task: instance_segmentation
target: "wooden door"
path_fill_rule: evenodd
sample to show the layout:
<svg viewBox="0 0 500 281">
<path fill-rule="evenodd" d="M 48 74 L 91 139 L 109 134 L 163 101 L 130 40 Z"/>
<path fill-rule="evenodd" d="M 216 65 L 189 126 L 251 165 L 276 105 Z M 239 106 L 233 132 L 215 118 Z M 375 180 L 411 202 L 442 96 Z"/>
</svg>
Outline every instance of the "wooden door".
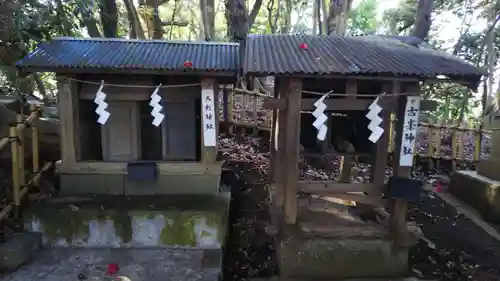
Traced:
<svg viewBox="0 0 500 281">
<path fill-rule="evenodd" d="M 166 101 L 164 104 L 164 109 L 165 119 L 163 123 L 163 128 L 165 137 L 163 153 L 166 160 L 182 160 L 186 161 L 191 160 L 196 160 L 196 145 L 197 141 L 196 136 L 196 122 L 195 101 L 191 99 L 192 100 L 180 101 Z"/>
</svg>

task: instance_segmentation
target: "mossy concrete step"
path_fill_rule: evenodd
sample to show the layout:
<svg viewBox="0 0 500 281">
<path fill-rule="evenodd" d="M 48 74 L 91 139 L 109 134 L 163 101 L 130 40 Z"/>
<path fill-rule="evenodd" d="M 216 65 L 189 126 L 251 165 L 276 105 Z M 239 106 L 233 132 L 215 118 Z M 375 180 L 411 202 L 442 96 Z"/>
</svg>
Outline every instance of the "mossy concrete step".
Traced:
<svg viewBox="0 0 500 281">
<path fill-rule="evenodd" d="M 221 249 L 224 243 L 227 228 L 228 210 L 230 198 L 229 192 L 211 196 L 137 196 L 133 197 L 115 196 L 72 197 L 52 198 L 32 205 L 23 215 L 24 225 L 27 230 L 42 233 L 42 242 L 44 247 L 66 247 L 70 246 L 85 247 L 180 247 L 206 249 Z"/>
<path fill-rule="evenodd" d="M 99 249 L 77 248 L 60 248 L 40 250 L 30 263 L 21 267 L 16 271 L 0 277 L 0 281 L 52 281 L 93 280 L 97 281 L 116 280 L 145 281 L 218 281 L 221 272 L 220 268 L 208 267 L 204 265 L 204 254 L 202 250 L 184 249 Z M 109 264 L 116 264 L 118 271 L 114 274 L 110 275 L 106 273 Z"/>
<path fill-rule="evenodd" d="M 276 241 L 277 247 L 278 264 L 281 277 L 309 280 L 321 279 L 326 280 L 342 280 L 348 278 L 390 278 L 406 276 L 408 269 L 408 248 L 398 247 L 393 243 L 388 229 L 374 221 L 365 221 L 360 218 L 361 211 L 360 207 L 348 206 L 340 199 L 328 197 L 311 197 L 298 199 L 298 216 L 296 225 L 284 227 L 282 232 Z"/>
<path fill-rule="evenodd" d="M 20 233 L 16 233 L 10 238 L 6 241 L 0 244 L 0 272 L 8 272 L 12 271 L 16 269 L 22 264 L 29 259 L 33 257 L 40 248 L 41 244 L 41 237 L 40 233 L 26 232 L 22 232 Z"/>
</svg>

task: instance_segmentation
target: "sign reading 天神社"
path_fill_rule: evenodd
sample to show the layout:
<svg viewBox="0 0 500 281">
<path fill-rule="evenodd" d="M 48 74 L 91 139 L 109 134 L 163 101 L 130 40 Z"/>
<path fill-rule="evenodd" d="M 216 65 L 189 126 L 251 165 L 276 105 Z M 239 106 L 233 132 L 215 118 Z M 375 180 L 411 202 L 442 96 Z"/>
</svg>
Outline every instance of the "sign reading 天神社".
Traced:
<svg viewBox="0 0 500 281">
<path fill-rule="evenodd" d="M 408 96 L 405 109 L 401 148 L 399 166 L 411 167 L 413 164 L 413 158 L 416 144 L 417 130 L 419 121 L 420 101 L 420 96 Z"/>
<path fill-rule="evenodd" d="M 215 112 L 215 106 L 214 93 L 213 89 L 202 89 L 202 101 L 203 123 L 203 129 L 204 147 L 215 147 L 216 145 L 217 138 L 216 125 L 215 121 L 218 115 Z"/>
</svg>

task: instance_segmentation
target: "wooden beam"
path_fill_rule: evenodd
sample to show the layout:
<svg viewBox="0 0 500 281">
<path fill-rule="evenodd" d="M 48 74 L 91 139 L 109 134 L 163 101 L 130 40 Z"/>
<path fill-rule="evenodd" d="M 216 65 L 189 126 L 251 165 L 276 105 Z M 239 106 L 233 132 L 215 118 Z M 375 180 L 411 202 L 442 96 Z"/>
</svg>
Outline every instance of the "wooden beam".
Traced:
<svg viewBox="0 0 500 281">
<path fill-rule="evenodd" d="M 374 191 L 378 189 L 375 184 L 341 183 L 334 181 L 299 181 L 299 190 L 303 192 L 308 193 L 319 195 L 327 195 L 336 193 L 355 192 L 365 192 L 369 193 Z"/>
<path fill-rule="evenodd" d="M 88 162 L 66 163 L 59 161 L 55 165 L 57 173 L 66 174 L 96 174 L 119 175 L 127 175 L 127 167 L 128 163 L 124 162 Z M 201 175 L 208 174 L 212 175 L 221 173 L 221 165 L 218 163 L 210 165 L 205 165 L 194 162 L 180 162 L 176 163 L 172 162 L 157 162 L 158 172 L 161 175 Z"/>
<path fill-rule="evenodd" d="M 353 100 L 356 99 L 358 90 L 358 85 L 357 80 L 353 79 L 348 79 L 346 83 L 346 95 L 345 99 L 349 100 Z"/>
<path fill-rule="evenodd" d="M 327 105 L 327 110 L 332 111 L 364 110 L 366 110 L 373 101 L 372 99 L 327 99 L 323 102 Z M 266 109 L 286 109 L 286 101 L 281 99 L 265 98 L 262 106 Z M 421 100 L 421 111 L 432 111 L 436 110 L 437 106 L 437 102 L 429 100 Z M 313 105 L 317 99 L 311 99 L 307 98 L 302 100 L 302 111 L 312 111 L 316 108 Z M 394 113 L 396 109 L 395 98 L 393 99 L 389 99 L 385 101 L 381 101 L 381 106 L 388 109 L 392 113 Z"/>
<path fill-rule="evenodd" d="M 263 103 L 263 108 L 265 109 L 282 110 L 286 109 L 286 101 L 281 99 L 269 98 L 264 98 Z"/>
</svg>

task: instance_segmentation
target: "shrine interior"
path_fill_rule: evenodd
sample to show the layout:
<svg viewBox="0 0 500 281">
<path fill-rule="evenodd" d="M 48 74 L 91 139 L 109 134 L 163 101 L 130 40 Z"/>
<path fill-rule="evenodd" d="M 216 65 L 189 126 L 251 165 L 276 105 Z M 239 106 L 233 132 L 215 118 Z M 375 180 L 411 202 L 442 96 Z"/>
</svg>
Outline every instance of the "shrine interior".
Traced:
<svg viewBox="0 0 500 281">
<path fill-rule="evenodd" d="M 331 115 L 327 124 L 329 137 L 328 149 L 340 153 L 359 154 L 364 155 L 371 154 L 374 150 L 374 144 L 368 140 L 371 132 L 368 128 L 369 121 L 365 116 L 368 110 L 340 110 L 332 111 L 327 109 L 327 115 Z M 350 89 L 347 88 L 347 79 L 308 78 L 303 80 L 303 88 L 306 93 L 302 93 L 302 98 L 318 99 L 319 95 L 306 92 L 325 93 L 331 91 L 333 94 L 338 93 L 347 93 Z M 315 119 L 311 111 L 302 111 L 301 124 L 301 135 L 300 140 L 304 150 L 312 152 L 325 152 L 324 147 L 318 141 L 316 137 L 317 130 L 312 125 Z M 379 94 L 383 92 L 384 80 L 357 80 L 355 91 L 357 99 L 373 99 L 373 97 L 365 95 Z M 344 97 L 336 96 L 331 96 L 327 99 L 337 101 L 341 107 L 345 102 Z"/>
</svg>

